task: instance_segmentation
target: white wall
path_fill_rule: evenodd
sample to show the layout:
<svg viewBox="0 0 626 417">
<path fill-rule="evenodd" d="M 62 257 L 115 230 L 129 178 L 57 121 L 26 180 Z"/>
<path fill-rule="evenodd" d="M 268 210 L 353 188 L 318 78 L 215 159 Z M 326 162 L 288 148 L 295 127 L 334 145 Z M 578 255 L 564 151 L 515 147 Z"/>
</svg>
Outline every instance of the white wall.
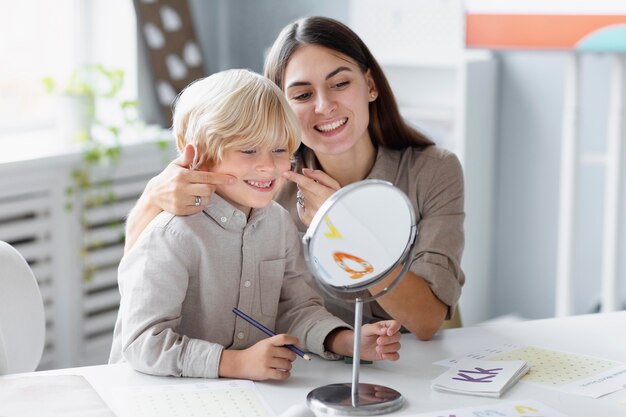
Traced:
<svg viewBox="0 0 626 417">
<path fill-rule="evenodd" d="M 530 318 L 549 317 L 554 313 L 557 240 L 561 121 L 565 54 L 556 52 L 501 52 L 500 113 L 496 186 L 496 222 L 493 309 L 494 316 L 514 312 Z M 578 202 L 575 234 L 574 293 L 574 312 L 579 313 L 591 312 L 599 300 L 600 288 L 604 186 L 604 167 L 589 161 L 595 152 L 604 152 L 606 144 L 606 119 L 609 84 L 609 57 L 601 55 L 591 55 L 583 58 L 581 68 L 580 149 L 585 155 L 579 163 L 578 185 Z M 626 267 L 622 260 L 620 272 L 621 293 L 626 300 Z M 626 231 L 622 224 L 622 242 L 625 242 Z M 626 259 L 623 243 L 621 260 Z"/>
</svg>

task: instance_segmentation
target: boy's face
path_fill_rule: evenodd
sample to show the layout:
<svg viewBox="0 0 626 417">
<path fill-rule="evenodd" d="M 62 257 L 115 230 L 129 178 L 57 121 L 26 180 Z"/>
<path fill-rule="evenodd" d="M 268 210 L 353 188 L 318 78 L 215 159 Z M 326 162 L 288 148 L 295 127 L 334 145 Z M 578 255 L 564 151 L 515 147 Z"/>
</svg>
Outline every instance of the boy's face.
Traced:
<svg viewBox="0 0 626 417">
<path fill-rule="evenodd" d="M 238 179 L 232 184 L 216 186 L 216 193 L 249 216 L 251 208 L 259 208 L 267 206 L 272 200 L 285 181 L 282 176 L 283 172 L 290 170 L 291 164 L 289 153 L 286 146 L 277 148 L 263 147 L 249 148 L 242 148 L 236 147 L 225 150 L 221 161 L 211 167 L 210 171 L 232 175 Z"/>
</svg>

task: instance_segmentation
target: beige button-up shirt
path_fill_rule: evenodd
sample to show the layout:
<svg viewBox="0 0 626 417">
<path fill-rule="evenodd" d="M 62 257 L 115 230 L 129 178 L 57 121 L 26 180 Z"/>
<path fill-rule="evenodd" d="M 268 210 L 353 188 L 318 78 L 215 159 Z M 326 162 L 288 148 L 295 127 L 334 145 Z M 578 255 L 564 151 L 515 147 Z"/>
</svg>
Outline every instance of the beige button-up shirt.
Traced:
<svg viewBox="0 0 626 417">
<path fill-rule="evenodd" d="M 406 193 L 415 210 L 418 234 L 415 255 L 410 271 L 426 281 L 435 295 L 449 307 L 447 319 L 451 318 L 460 296 L 465 277 L 460 265 L 464 244 L 464 182 L 462 168 L 457 156 L 442 148 L 435 146 L 420 148 L 409 147 L 403 150 L 392 150 L 378 146 L 375 164 L 367 178 L 385 180 L 390 182 Z M 290 182 L 282 188 L 276 200 L 289 211 L 302 235 L 308 229 L 299 219 L 296 206 L 296 185 Z M 326 298 L 326 305 L 330 311 L 347 321 L 352 320 L 354 312 L 353 305 Z M 363 305 L 364 323 L 390 318 L 376 301 Z M 303 152 L 298 155 L 296 172 L 301 172 L 302 168 L 321 169 L 312 151 L 305 148 Z"/>
<path fill-rule="evenodd" d="M 262 209 L 253 209 L 249 218 L 215 194 L 203 212 L 189 216 L 176 216 L 163 212 L 153 220 L 120 263 L 118 277 L 121 299 L 119 313 L 115 328 L 110 363 L 126 360 L 137 370 L 150 374 L 213 378 L 217 377 L 222 349 L 244 349 L 265 338 L 265 334 L 232 313 L 232 308 L 236 307 L 277 333 L 288 333 L 299 338 L 301 348 L 328 358 L 335 356 L 324 351 L 324 340 L 333 329 L 349 326 L 324 309 L 320 296 L 307 284 L 308 278 L 304 265 L 298 233 L 288 213 L 275 202 Z"/>
</svg>

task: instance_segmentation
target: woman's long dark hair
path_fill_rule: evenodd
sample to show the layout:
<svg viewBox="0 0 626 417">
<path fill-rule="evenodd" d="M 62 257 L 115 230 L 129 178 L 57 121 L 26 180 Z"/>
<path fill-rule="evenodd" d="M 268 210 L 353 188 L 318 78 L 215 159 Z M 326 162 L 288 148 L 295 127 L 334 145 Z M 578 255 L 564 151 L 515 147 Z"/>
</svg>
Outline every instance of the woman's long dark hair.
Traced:
<svg viewBox="0 0 626 417">
<path fill-rule="evenodd" d="M 348 27 L 339 21 L 326 17 L 313 16 L 300 19 L 290 24 L 283 29 L 274 43 L 266 59 L 264 71 L 265 76 L 274 81 L 283 90 L 284 76 L 285 69 L 293 53 L 302 45 L 317 45 L 337 51 L 353 59 L 365 73 L 369 68 L 378 93 L 377 99 L 369 103 L 370 117 L 368 130 L 373 143 L 391 149 L 404 149 L 411 146 L 418 147 L 424 147 L 434 144 L 426 136 L 409 126 L 400 114 L 397 103 L 390 86 L 382 69 L 363 41 Z"/>
</svg>

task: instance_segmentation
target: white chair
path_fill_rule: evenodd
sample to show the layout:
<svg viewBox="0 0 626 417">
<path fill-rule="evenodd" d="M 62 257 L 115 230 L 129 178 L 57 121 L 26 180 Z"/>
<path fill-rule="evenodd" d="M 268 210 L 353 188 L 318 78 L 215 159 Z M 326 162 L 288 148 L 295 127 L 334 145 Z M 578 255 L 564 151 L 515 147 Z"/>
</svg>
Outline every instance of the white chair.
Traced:
<svg viewBox="0 0 626 417">
<path fill-rule="evenodd" d="M 45 313 L 41 294 L 37 282 L 31 269 L 21 254 L 14 247 L 0 240 L 0 375 L 13 373 L 34 371 L 39 363 L 43 351 L 45 339 Z"/>
</svg>

